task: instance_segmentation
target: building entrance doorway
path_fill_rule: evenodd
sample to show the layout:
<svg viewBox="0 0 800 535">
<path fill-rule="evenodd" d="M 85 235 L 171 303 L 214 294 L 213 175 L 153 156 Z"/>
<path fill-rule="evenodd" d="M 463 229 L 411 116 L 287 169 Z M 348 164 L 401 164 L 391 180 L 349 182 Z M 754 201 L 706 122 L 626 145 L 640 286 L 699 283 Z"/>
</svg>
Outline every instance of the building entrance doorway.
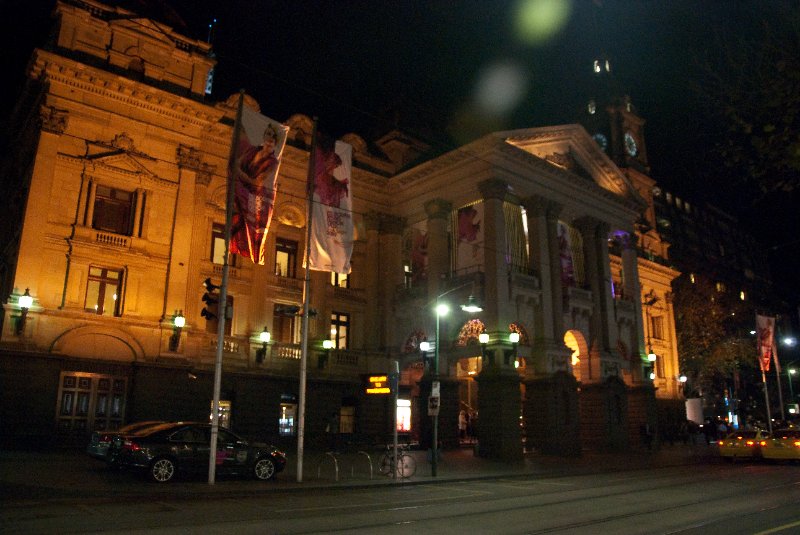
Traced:
<svg viewBox="0 0 800 535">
<path fill-rule="evenodd" d="M 459 440 L 461 444 L 469 444 L 477 441 L 476 435 L 478 412 L 478 384 L 475 378 L 481 371 L 482 360 L 480 356 L 460 359 L 457 365 L 457 376 L 459 383 L 459 401 L 458 422 Z"/>
<path fill-rule="evenodd" d="M 124 421 L 127 385 L 127 378 L 108 375 L 77 372 L 61 372 L 59 386 L 56 426 L 60 441 L 66 443 L 81 443 L 92 430 L 114 430 L 120 427 Z"/>
</svg>

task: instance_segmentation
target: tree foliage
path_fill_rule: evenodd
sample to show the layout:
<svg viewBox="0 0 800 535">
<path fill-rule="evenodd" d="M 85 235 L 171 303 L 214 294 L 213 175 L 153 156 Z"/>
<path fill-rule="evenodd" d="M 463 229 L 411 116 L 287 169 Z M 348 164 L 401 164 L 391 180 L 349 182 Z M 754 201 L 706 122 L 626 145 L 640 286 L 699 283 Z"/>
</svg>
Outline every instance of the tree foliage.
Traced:
<svg viewBox="0 0 800 535">
<path fill-rule="evenodd" d="M 748 335 L 754 321 L 754 316 L 748 305 L 729 292 L 721 291 L 707 279 L 697 276 L 692 283 L 692 275 L 683 274 L 674 284 L 674 306 L 676 317 L 676 327 L 681 370 L 687 375 L 693 393 L 721 398 L 739 374 L 751 375 L 755 356 L 754 342 Z"/>
<path fill-rule="evenodd" d="M 698 90 L 705 103 L 707 110 L 722 119 L 727 131 L 718 133 L 717 151 L 732 177 L 760 191 L 762 195 L 796 190 L 800 184 L 800 16 L 795 8 L 781 2 L 752 4 L 749 15 L 764 18 L 756 32 L 749 34 L 742 32 L 742 27 L 732 24 L 717 35 L 717 46 L 710 47 L 701 62 L 705 75 Z"/>
</svg>

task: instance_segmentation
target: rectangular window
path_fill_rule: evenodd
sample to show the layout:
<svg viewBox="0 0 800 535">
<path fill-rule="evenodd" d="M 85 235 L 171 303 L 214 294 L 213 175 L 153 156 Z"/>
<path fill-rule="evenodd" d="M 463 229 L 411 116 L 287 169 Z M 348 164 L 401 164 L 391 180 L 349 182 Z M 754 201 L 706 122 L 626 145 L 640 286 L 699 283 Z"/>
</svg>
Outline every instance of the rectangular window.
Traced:
<svg viewBox="0 0 800 535">
<path fill-rule="evenodd" d="M 659 316 L 652 316 L 651 319 L 651 334 L 652 338 L 660 340 L 664 340 L 663 323 L 663 317 Z"/>
<path fill-rule="evenodd" d="M 349 314 L 336 312 L 331 313 L 331 340 L 334 340 L 334 349 L 347 349 L 349 345 L 348 341 L 349 335 Z"/>
<path fill-rule="evenodd" d="M 292 436 L 296 435 L 296 427 L 297 403 L 288 403 L 284 402 L 280 404 L 279 429 L 279 436 Z"/>
<path fill-rule="evenodd" d="M 86 295 L 85 310 L 99 315 L 120 316 L 120 307 L 119 307 L 123 275 L 122 271 L 99 267 L 94 267 L 90 266 Z"/>
<path fill-rule="evenodd" d="M 277 238 L 276 243 L 275 266 L 275 275 L 290 278 L 295 278 L 296 274 L 296 263 L 298 247 L 298 243 L 295 241 Z"/>
<path fill-rule="evenodd" d="M 333 272 L 331 272 L 331 284 L 336 287 L 349 288 L 349 274 L 344 274 Z"/>
<path fill-rule="evenodd" d="M 355 406 L 342 406 L 340 409 L 340 419 L 339 417 L 340 427 L 339 432 L 345 434 L 351 434 L 355 432 Z"/>
<path fill-rule="evenodd" d="M 98 185 L 96 187 L 93 214 L 92 228 L 122 235 L 131 236 L 133 227 L 135 193 L 121 190 L 106 186 Z"/>
<path fill-rule="evenodd" d="M 222 224 L 214 223 L 212 227 L 212 234 L 210 260 L 215 264 L 223 266 L 226 252 L 225 241 L 225 226 Z M 236 267 L 237 255 L 228 253 L 228 262 L 230 267 Z"/>
<path fill-rule="evenodd" d="M 295 320 L 299 317 L 292 310 L 292 308 L 282 304 L 275 304 L 273 311 L 273 331 L 272 335 L 275 342 L 290 344 L 297 343 L 299 339 L 298 329 L 300 322 Z"/>
</svg>

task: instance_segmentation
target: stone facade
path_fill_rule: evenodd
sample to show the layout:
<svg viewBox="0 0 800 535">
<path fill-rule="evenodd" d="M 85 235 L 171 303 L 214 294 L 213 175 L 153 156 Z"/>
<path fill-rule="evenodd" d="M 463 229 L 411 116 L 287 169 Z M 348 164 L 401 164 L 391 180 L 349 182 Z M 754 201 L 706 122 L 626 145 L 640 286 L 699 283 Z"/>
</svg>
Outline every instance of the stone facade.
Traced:
<svg viewBox="0 0 800 535">
<path fill-rule="evenodd" d="M 513 460 L 521 456 L 523 443 L 549 453 L 578 454 L 582 447 L 624 448 L 637 443 L 639 421 L 654 425 L 653 395 L 680 396 L 667 379 L 678 372 L 668 291 L 671 272 L 637 256 L 644 235 L 635 223 L 649 207 L 643 179 L 633 180 L 607 157 L 581 125 L 565 125 L 491 134 L 453 151 L 409 167 L 428 147 L 395 131 L 368 145 L 354 133 L 342 138 L 354 147 L 352 186 L 356 241 L 347 286 L 333 284 L 330 272 L 311 272 L 308 378 L 307 443 L 323 447 L 331 414 L 337 413 L 342 434 L 365 440 L 387 440 L 391 430 L 390 400 L 364 393 L 364 375 L 387 372 L 394 359 L 401 363 L 401 398 L 411 403 L 411 438 L 430 443 L 427 400 L 432 378 L 418 343 L 438 341 L 442 402 L 439 433 L 444 448 L 458 445 L 457 415 L 463 410 L 478 418 L 479 455 Z M 217 338 L 201 314 L 204 279 L 220 280 L 219 227 L 225 220 L 226 166 L 237 96 L 220 103 L 206 102 L 202 90 L 211 65 L 207 45 L 108 14 L 116 9 L 88 0 L 59 2 L 58 51 L 34 50 L 27 102 L 38 102 L 39 120 L 18 121 L 19 139 L 31 139 L 32 147 L 8 158 L 17 191 L 27 192 L 16 228 L 2 236 L 10 268 L 3 274 L 4 314 L 0 344 L 0 411 L 8 440 L 47 436 L 58 442 L 81 442 L 90 431 L 142 419 L 207 419 Z M 231 407 L 225 421 L 244 434 L 285 444 L 294 441 L 301 352 L 299 318 L 282 315 L 276 307 L 303 304 L 302 253 L 306 237 L 305 187 L 312 127 L 310 118 L 296 114 L 285 122 L 291 128 L 281 167 L 276 210 L 267 240 L 267 264 L 261 267 L 236 258 L 227 287 L 234 309 L 224 341 L 222 397 Z M 646 374 L 642 294 L 655 290 L 667 322 L 668 338 L 650 339 L 666 364 L 654 391 Z M 326 353 L 321 349 L 334 317 L 347 323 L 347 346 Z M 436 341 L 432 307 L 437 301 L 451 304 Z M 484 309 L 475 316 L 456 307 L 472 296 Z M 23 321 L 18 299 L 27 288 L 34 300 Z M 274 335 L 262 358 L 258 335 L 265 327 Z M 276 273 L 278 253 L 293 269 Z M 172 326 L 179 313 L 187 319 L 183 329 Z M 518 344 L 508 341 L 511 331 L 521 335 Z M 258 110 L 258 103 L 246 96 L 245 105 Z"/>
</svg>

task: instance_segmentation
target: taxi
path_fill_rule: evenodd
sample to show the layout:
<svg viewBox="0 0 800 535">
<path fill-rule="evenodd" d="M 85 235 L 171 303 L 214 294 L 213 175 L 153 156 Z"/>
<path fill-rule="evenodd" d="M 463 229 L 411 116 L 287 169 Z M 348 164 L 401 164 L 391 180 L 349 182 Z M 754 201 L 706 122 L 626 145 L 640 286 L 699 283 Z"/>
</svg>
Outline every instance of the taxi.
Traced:
<svg viewBox="0 0 800 535">
<path fill-rule="evenodd" d="M 761 446 L 769 439 L 769 434 L 760 430 L 740 430 L 731 433 L 717 442 L 719 453 L 722 458 L 730 461 L 734 461 L 738 459 L 746 459 L 759 458 L 761 455 Z"/>
<path fill-rule="evenodd" d="M 763 441 L 760 450 L 764 459 L 773 460 L 792 460 L 796 461 L 800 460 L 800 429 L 781 429 L 773 432 L 771 437 Z"/>
</svg>

